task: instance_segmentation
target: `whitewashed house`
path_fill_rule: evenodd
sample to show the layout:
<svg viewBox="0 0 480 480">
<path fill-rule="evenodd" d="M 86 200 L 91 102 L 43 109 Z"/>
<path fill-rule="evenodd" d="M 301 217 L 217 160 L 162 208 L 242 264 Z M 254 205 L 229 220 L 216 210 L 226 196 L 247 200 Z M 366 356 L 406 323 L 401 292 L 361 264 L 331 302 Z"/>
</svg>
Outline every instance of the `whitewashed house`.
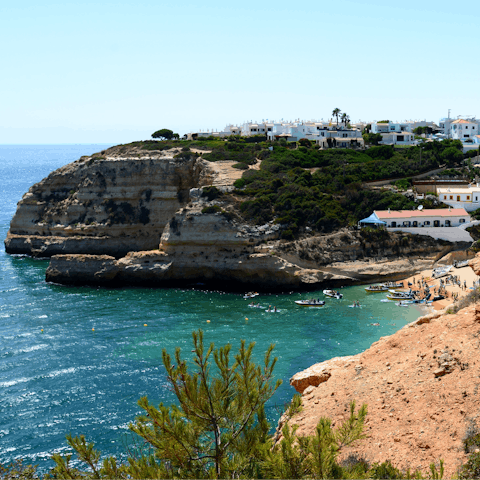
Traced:
<svg viewBox="0 0 480 480">
<path fill-rule="evenodd" d="M 438 199 L 454 208 L 463 208 L 468 212 L 470 212 L 480 208 L 480 187 L 478 183 L 477 185 L 471 185 L 460 187 L 441 187 L 437 188 Z"/>
<path fill-rule="evenodd" d="M 397 133 L 399 132 L 391 132 L 387 133 L 382 133 L 382 141 L 379 142 L 379 144 L 384 145 L 415 145 L 417 142 L 413 133 L 405 132 Z"/>
<path fill-rule="evenodd" d="M 458 119 L 451 122 L 450 127 L 450 138 L 455 139 L 461 140 L 463 142 L 468 141 L 468 140 L 472 142 L 474 137 L 479 134 L 479 126 L 477 122 L 473 119 L 466 120 L 464 119 Z"/>
<path fill-rule="evenodd" d="M 375 216 L 381 221 L 385 222 L 387 228 L 410 227 L 457 227 L 465 223 L 470 222 L 470 216 L 464 208 L 433 209 L 413 210 L 405 210 L 397 211 L 393 210 L 379 211 L 374 211 Z"/>
</svg>

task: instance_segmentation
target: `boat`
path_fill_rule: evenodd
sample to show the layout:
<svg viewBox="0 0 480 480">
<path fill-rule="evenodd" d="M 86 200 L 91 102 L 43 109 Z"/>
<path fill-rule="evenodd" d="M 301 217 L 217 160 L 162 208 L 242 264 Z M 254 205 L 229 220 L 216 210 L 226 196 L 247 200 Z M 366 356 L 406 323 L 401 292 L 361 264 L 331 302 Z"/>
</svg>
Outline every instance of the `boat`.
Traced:
<svg viewBox="0 0 480 480">
<path fill-rule="evenodd" d="M 453 267 L 451 264 L 450 266 L 438 267 L 432 270 L 432 278 L 439 278 L 448 275 L 449 273 Z"/>
<path fill-rule="evenodd" d="M 308 300 L 298 300 L 294 303 L 300 306 L 311 307 L 321 307 L 325 305 L 325 301 L 315 300 L 316 299 L 312 299 Z"/>
<path fill-rule="evenodd" d="M 382 285 L 371 285 L 365 288 L 365 291 L 368 293 L 375 293 L 388 291 L 388 287 L 384 284 L 380 284 Z"/>
<path fill-rule="evenodd" d="M 470 259 L 458 262 L 454 262 L 455 269 L 456 268 L 462 268 L 468 266 L 469 266 Z"/>
<path fill-rule="evenodd" d="M 413 293 L 405 292 L 398 292 L 393 290 L 389 290 L 390 293 L 387 295 L 387 299 L 392 300 L 410 300 L 414 299 L 414 295 Z"/>
<path fill-rule="evenodd" d="M 244 293 L 243 299 L 251 299 L 259 295 L 259 293 L 257 292 L 249 292 L 245 294 Z"/>
<path fill-rule="evenodd" d="M 325 289 L 327 290 L 323 290 L 323 294 L 329 297 L 339 299 L 343 298 L 343 294 L 340 293 L 334 290 L 333 290 Z"/>
<path fill-rule="evenodd" d="M 404 288 L 404 283 L 402 282 L 396 283 L 398 282 L 384 282 L 382 285 L 386 287 L 388 288 L 386 289 L 395 289 Z"/>
</svg>

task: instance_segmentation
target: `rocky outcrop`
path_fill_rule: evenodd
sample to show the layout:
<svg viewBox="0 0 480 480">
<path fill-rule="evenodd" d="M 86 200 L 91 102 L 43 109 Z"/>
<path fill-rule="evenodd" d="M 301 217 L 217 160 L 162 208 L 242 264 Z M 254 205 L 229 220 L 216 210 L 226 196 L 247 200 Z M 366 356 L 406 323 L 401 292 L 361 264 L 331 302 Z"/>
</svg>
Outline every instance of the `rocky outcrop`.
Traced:
<svg viewBox="0 0 480 480">
<path fill-rule="evenodd" d="M 112 275 L 101 283 L 109 282 L 113 285 L 141 285 L 173 286 L 203 283 L 219 289 L 261 289 L 265 291 L 283 291 L 291 289 L 317 289 L 323 286 L 337 286 L 403 278 L 432 266 L 443 246 L 435 244 L 421 247 L 412 242 L 412 247 L 403 246 L 403 257 L 368 259 L 351 261 L 348 245 L 355 249 L 359 232 L 344 232 L 340 235 L 347 238 L 342 245 L 338 244 L 339 234 L 322 237 L 317 241 L 322 244 L 325 258 L 336 258 L 337 262 L 324 265 L 305 260 L 289 253 L 284 244 L 278 242 L 279 226 L 272 223 L 261 226 L 255 226 L 244 224 L 231 208 L 228 199 L 220 199 L 210 202 L 199 196 L 197 192 L 191 192 L 190 197 L 196 201 L 180 209 L 167 224 L 162 234 L 159 249 L 154 251 L 132 253 L 112 262 Z M 96 284 L 99 278 L 93 261 L 90 275 L 86 274 L 84 258 L 79 256 L 78 279 L 76 275 L 75 257 L 71 255 L 61 255 L 53 257 L 46 274 L 47 280 L 59 283 L 81 283 Z M 403 237 L 394 235 L 390 243 L 401 242 Z M 415 257 L 421 253 L 422 257 Z"/>
<path fill-rule="evenodd" d="M 141 144 L 127 147 L 118 146 L 89 157 L 84 157 L 55 171 L 43 180 L 31 187 L 19 203 L 5 242 L 6 252 L 43 256 L 49 256 L 62 253 L 105 254 L 121 257 L 131 251 L 145 250 L 158 248 L 159 239 L 166 224 L 178 210 L 189 201 L 189 190 L 194 187 L 211 184 L 211 173 L 205 163 L 192 153 L 181 153 L 177 150 L 161 151 L 144 151 Z"/>
<path fill-rule="evenodd" d="M 445 478 L 451 478 L 460 464 L 466 461 L 462 441 L 468 432 L 480 427 L 480 363 L 477 358 L 480 334 L 480 305 L 472 304 L 456 313 L 437 312 L 421 317 L 389 337 L 383 337 L 364 352 L 353 356 L 335 358 L 315 365 L 293 376 L 290 383 L 302 396 L 303 410 L 289 421 L 299 426 L 298 435 L 313 435 L 320 417 L 328 416 L 336 426 L 348 416 L 348 403 L 354 399 L 358 404 L 367 403 L 369 412 L 366 427 L 367 438 L 344 452 L 345 457 L 352 454 L 365 458 L 370 462 L 382 462 L 388 460 L 403 470 L 420 468 L 426 474 L 431 462 L 445 461 Z M 471 262 L 476 274 L 480 274 L 480 255 Z"/>
</svg>

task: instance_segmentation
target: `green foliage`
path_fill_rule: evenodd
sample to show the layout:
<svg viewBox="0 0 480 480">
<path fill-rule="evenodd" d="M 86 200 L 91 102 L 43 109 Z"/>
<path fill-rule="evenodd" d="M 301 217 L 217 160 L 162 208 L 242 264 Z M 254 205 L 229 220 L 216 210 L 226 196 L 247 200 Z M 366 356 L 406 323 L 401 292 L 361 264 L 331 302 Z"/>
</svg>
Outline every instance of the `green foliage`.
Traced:
<svg viewBox="0 0 480 480">
<path fill-rule="evenodd" d="M 410 178 L 403 179 L 393 182 L 393 184 L 397 189 L 401 191 L 405 191 L 412 187 L 413 183 L 411 176 Z"/>
<path fill-rule="evenodd" d="M 265 452 L 266 457 L 263 463 L 264 473 L 264 478 L 319 478 L 323 479 L 346 478 L 346 471 L 338 462 L 338 456 L 342 449 L 365 437 L 363 431 L 367 410 L 364 404 L 356 413 L 354 401 L 350 405 L 350 416 L 337 428 L 333 430 L 330 418 L 322 417 L 317 425 L 315 435 L 308 437 L 297 437 L 295 433 L 298 427 L 289 428 L 288 422 L 282 429 L 283 439 L 271 449 Z"/>
<path fill-rule="evenodd" d="M 382 135 L 378 133 L 376 134 L 369 132 L 363 134 L 363 138 L 365 142 L 366 145 L 378 145 L 381 140 L 382 142 Z"/>
<path fill-rule="evenodd" d="M 203 208 L 202 207 L 201 213 L 204 214 L 212 214 L 221 212 L 223 210 L 217 205 L 213 205 L 211 206 L 207 206 Z"/>
<path fill-rule="evenodd" d="M 168 353 L 163 350 L 163 361 L 167 374 L 167 378 L 181 406 L 164 407 L 161 403 L 158 409 L 149 404 L 145 397 L 138 402 L 148 415 L 138 418 L 130 428 L 155 448 L 157 458 L 169 462 L 171 470 L 181 477 L 200 478 L 213 476 L 217 478 L 232 477 L 242 473 L 248 466 L 248 455 L 254 445 L 266 439 L 269 426 L 264 414 L 263 405 L 273 394 L 281 382 L 272 385 L 274 367 L 277 359 L 271 359 L 272 345 L 266 352 L 263 366 L 256 365 L 252 360 L 253 342 L 247 348 L 243 340 L 233 363 L 230 359 L 231 345 L 216 349 L 212 343 L 208 349 L 203 346 L 203 331 L 193 332 L 195 373 L 191 374 L 188 370 L 186 361 L 182 359 L 178 347 L 175 353 L 175 367 Z M 213 359 L 219 373 L 212 377 L 211 364 Z"/>
<path fill-rule="evenodd" d="M 178 134 L 174 134 L 175 133 L 171 130 L 167 129 L 164 128 L 154 132 L 151 136 L 155 139 L 159 138 L 160 139 L 170 140 L 176 135 L 178 136 Z"/>
<path fill-rule="evenodd" d="M 426 126 L 420 126 L 413 129 L 413 133 L 418 135 L 425 134 L 429 134 L 433 133 L 433 131 L 432 127 Z"/>
<path fill-rule="evenodd" d="M 404 479 L 405 477 L 403 473 L 398 469 L 392 466 L 391 461 L 387 461 L 380 464 L 377 463 L 372 466 L 369 472 L 370 478 L 375 479 Z"/>
<path fill-rule="evenodd" d="M 205 198 L 209 201 L 211 201 L 221 196 L 222 192 L 215 186 L 205 186 L 207 187 L 203 187 L 201 197 Z"/>
<path fill-rule="evenodd" d="M 312 142 L 308 139 L 307 138 L 303 138 L 298 141 L 298 144 L 303 147 L 310 147 L 312 146 Z"/>
<path fill-rule="evenodd" d="M 242 177 L 241 179 L 237 179 L 233 184 L 236 189 L 241 189 L 245 186 L 246 182 Z"/>
<path fill-rule="evenodd" d="M 237 194 L 246 197 L 240 208 L 244 218 L 259 224 L 273 220 L 285 226 L 281 238 L 292 240 L 305 226 L 320 232 L 329 232 L 343 226 L 353 224 L 371 214 L 373 209 L 384 210 L 390 208 L 397 210 L 416 208 L 416 204 L 402 195 L 386 191 L 362 189 L 361 182 L 392 178 L 406 177 L 398 185 L 405 188 L 411 184 L 411 176 L 437 167 L 443 162 L 442 153 L 449 148 L 459 149 L 457 144 L 445 142 L 431 142 L 420 151 L 419 147 L 396 150 L 391 146 L 381 146 L 373 147 L 364 152 L 347 149 L 323 150 L 303 147 L 293 150 L 275 144 L 273 151 L 265 150 L 259 153 L 262 163 L 260 169 L 244 171 L 241 182 L 237 180 Z M 316 168 L 312 174 L 308 168 Z"/>
<path fill-rule="evenodd" d="M 480 453 L 473 453 L 469 455 L 467 462 L 461 467 L 458 476 L 459 479 L 480 479 Z"/>
<path fill-rule="evenodd" d="M 233 164 L 232 167 L 237 169 L 244 170 L 248 170 L 249 168 L 249 167 L 246 163 L 240 162 L 239 163 Z"/>
<path fill-rule="evenodd" d="M 0 478 L 3 480 L 15 480 L 19 479 L 24 480 L 36 479 L 40 478 L 37 471 L 37 465 L 24 465 L 23 459 L 17 459 L 7 465 L 0 464 Z"/>
<path fill-rule="evenodd" d="M 391 121 L 387 120 L 379 120 L 381 121 L 377 121 L 377 123 L 386 124 L 387 124 Z"/>
</svg>

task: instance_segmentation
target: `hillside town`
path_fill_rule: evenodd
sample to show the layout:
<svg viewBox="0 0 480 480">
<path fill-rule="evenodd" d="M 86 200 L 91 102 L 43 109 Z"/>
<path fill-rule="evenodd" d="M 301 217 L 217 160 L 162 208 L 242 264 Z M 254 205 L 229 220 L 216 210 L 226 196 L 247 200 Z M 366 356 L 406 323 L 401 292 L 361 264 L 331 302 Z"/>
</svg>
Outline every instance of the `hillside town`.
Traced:
<svg viewBox="0 0 480 480">
<path fill-rule="evenodd" d="M 288 142 L 296 142 L 305 137 L 323 148 L 365 148 L 364 132 L 382 136 L 377 143 L 381 145 L 411 146 L 430 141 L 447 139 L 460 140 L 463 145 L 463 153 L 480 148 L 480 120 L 475 117 L 459 116 L 455 118 L 442 118 L 437 122 L 424 120 L 397 122 L 385 120 L 352 123 L 349 116 L 336 108 L 332 113 L 335 118 L 324 121 L 295 119 L 296 120 L 274 120 L 250 121 L 234 125 L 229 123 L 221 132 L 214 129 L 200 130 L 186 134 L 185 137 L 190 140 L 202 137 L 216 137 L 220 138 L 236 135 L 246 137 L 260 135 L 272 141 L 284 139 Z"/>
</svg>

